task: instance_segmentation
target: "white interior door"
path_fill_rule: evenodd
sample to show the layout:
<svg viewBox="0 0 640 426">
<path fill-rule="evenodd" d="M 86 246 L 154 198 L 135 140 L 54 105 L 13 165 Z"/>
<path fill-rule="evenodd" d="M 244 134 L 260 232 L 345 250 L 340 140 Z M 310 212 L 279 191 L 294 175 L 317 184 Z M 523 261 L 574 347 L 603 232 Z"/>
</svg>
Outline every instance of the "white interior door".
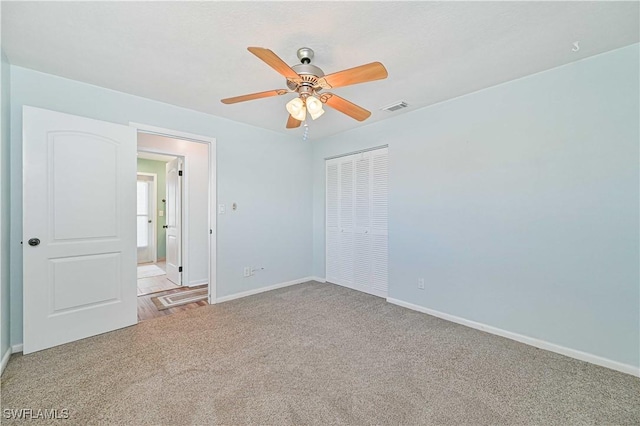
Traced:
<svg viewBox="0 0 640 426">
<path fill-rule="evenodd" d="M 24 354 L 135 324 L 137 320 L 136 277 L 136 224 L 135 220 L 136 130 L 129 127 L 31 107 L 23 107 L 23 189 Z"/>
<path fill-rule="evenodd" d="M 176 158 L 166 164 L 166 220 L 165 224 L 166 230 L 166 273 L 168 279 L 178 285 L 182 285 L 182 268 L 181 264 L 182 242 L 182 176 L 183 162 L 182 158 Z"/>
<path fill-rule="evenodd" d="M 144 175 L 139 173 L 137 176 L 137 240 L 137 263 L 143 263 L 155 261 L 155 214 L 155 199 L 157 196 L 155 192 L 155 180 L 153 175 Z"/>
</svg>

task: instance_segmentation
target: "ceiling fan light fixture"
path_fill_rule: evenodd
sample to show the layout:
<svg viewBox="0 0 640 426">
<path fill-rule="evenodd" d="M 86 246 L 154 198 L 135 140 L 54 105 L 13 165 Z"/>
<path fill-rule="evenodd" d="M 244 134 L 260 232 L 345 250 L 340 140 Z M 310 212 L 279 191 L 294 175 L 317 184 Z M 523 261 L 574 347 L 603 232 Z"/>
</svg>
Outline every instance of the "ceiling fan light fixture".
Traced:
<svg viewBox="0 0 640 426">
<path fill-rule="evenodd" d="M 383 79 L 388 77 L 388 72 L 382 63 L 374 62 L 326 75 L 321 69 L 311 63 L 314 54 L 311 48 L 302 48 L 298 50 L 298 57 L 302 63 L 290 66 L 286 63 L 271 50 L 260 47 L 248 47 L 247 50 L 264 62 L 286 79 L 286 89 L 271 90 L 223 99 L 221 103 L 230 104 L 294 93 L 298 96 L 286 103 L 286 108 L 289 113 L 286 128 L 291 129 L 298 128 L 308 115 L 315 120 L 324 114 L 324 104 L 358 121 L 363 121 L 371 116 L 371 112 L 337 95 L 327 92 L 317 95 L 320 91 Z"/>
<path fill-rule="evenodd" d="M 324 114 L 324 110 L 323 110 L 321 101 L 317 97 L 313 96 L 308 96 L 305 101 L 307 109 L 313 120 L 317 119 L 319 117 Z"/>
<path fill-rule="evenodd" d="M 292 117 L 299 121 L 304 121 L 306 117 L 306 111 L 305 106 L 303 101 L 299 97 L 293 99 L 286 104 L 286 108 Z"/>
<path fill-rule="evenodd" d="M 313 112 L 309 111 L 309 113 L 312 119 L 315 120 L 324 114 L 325 111 L 321 108 L 319 111 Z"/>
</svg>

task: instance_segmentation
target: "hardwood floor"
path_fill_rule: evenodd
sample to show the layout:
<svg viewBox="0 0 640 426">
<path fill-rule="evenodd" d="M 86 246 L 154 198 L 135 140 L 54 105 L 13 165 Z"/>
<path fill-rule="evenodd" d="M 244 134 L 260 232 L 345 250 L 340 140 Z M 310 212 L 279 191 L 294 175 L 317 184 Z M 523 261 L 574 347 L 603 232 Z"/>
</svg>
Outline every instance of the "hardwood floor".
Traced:
<svg viewBox="0 0 640 426">
<path fill-rule="evenodd" d="M 190 290 L 207 287 L 206 283 L 205 285 L 192 287 L 179 287 L 176 289 L 139 296 L 138 297 L 138 321 L 140 322 L 155 318 L 173 314 L 174 313 L 209 305 L 207 301 L 201 301 L 163 310 L 158 310 L 151 298 L 188 290 Z"/>
<path fill-rule="evenodd" d="M 170 290 L 183 288 L 175 284 L 167 279 L 166 275 L 158 275 L 160 276 L 155 276 L 137 279 L 137 292 L 138 296 Z M 165 270 L 167 264 L 163 261 L 159 261 L 154 264 L 160 268 L 160 269 Z M 154 263 L 144 263 L 137 266 L 141 267 L 152 264 Z"/>
</svg>

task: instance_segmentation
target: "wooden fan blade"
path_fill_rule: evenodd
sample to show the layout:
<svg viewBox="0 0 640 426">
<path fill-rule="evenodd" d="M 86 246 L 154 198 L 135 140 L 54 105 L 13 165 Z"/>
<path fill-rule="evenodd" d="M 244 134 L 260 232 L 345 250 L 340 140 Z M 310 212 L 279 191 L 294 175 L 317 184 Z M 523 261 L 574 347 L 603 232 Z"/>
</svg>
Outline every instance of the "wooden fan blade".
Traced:
<svg viewBox="0 0 640 426">
<path fill-rule="evenodd" d="M 372 63 L 330 74 L 318 80 L 318 84 L 327 89 L 338 87 L 342 87 L 355 84 L 377 80 L 386 78 L 388 74 L 386 69 L 381 62 L 372 62 Z"/>
<path fill-rule="evenodd" d="M 273 52 L 271 50 L 259 47 L 248 47 L 247 49 L 252 53 L 262 60 L 275 70 L 286 78 L 292 80 L 299 79 L 299 75 L 295 71 Z"/>
<path fill-rule="evenodd" d="M 284 89 L 280 89 L 278 90 L 274 90 L 256 93 L 239 96 L 230 98 L 222 99 L 221 102 L 225 104 L 230 104 L 252 100 L 257 99 L 281 95 L 288 93 L 288 91 Z"/>
<path fill-rule="evenodd" d="M 371 114 L 369 111 L 349 101 L 334 94 L 330 93 L 324 93 L 320 95 L 320 100 L 327 105 L 359 121 L 363 121 L 367 119 Z"/>
<path fill-rule="evenodd" d="M 287 123 L 286 128 L 290 129 L 299 127 L 301 125 L 301 121 L 297 120 L 290 115 L 289 116 Z"/>
</svg>

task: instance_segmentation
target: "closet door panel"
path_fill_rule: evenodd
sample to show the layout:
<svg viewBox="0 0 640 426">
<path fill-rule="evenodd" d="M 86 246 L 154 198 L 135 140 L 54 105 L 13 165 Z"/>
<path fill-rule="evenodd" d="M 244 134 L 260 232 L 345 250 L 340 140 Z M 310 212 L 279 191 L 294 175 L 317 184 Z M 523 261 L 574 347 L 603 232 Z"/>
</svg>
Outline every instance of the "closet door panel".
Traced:
<svg viewBox="0 0 640 426">
<path fill-rule="evenodd" d="M 371 162 L 371 252 L 372 272 L 371 287 L 377 291 L 386 293 L 388 290 L 388 152 L 386 148 L 380 150 L 372 151 Z"/>
<path fill-rule="evenodd" d="M 339 176 L 338 161 L 331 160 L 326 162 L 326 274 L 325 276 L 327 281 L 336 282 L 340 280 L 340 245 L 339 236 L 340 232 L 339 223 Z"/>
<path fill-rule="evenodd" d="M 372 266 L 371 279 L 371 288 L 377 291 L 386 293 L 388 290 L 388 254 L 387 235 L 371 235 L 371 246 L 370 257 Z"/>
<path fill-rule="evenodd" d="M 372 155 L 371 168 L 372 172 L 371 207 L 371 228 L 377 231 L 386 233 L 388 228 L 388 157 L 387 150 L 385 149 L 380 152 L 374 151 Z"/>
<path fill-rule="evenodd" d="M 354 205 L 355 209 L 355 226 L 358 231 L 363 232 L 369 229 L 370 225 L 370 210 L 371 198 L 370 194 L 371 186 L 371 159 L 367 152 L 356 156 L 358 157 L 355 161 L 355 201 Z"/>
<path fill-rule="evenodd" d="M 339 159 L 339 188 L 340 194 L 339 199 L 340 203 L 339 214 L 340 235 L 339 239 L 340 249 L 340 265 L 339 284 L 343 284 L 349 286 L 353 285 L 353 280 L 354 272 L 353 268 L 354 258 L 354 166 L 353 155 Z"/>
<path fill-rule="evenodd" d="M 371 266 L 372 262 L 371 255 L 371 236 L 367 233 L 355 233 L 354 240 L 354 263 L 353 267 L 354 271 L 354 284 L 358 287 L 362 287 L 366 292 L 366 288 L 371 287 Z"/>
<path fill-rule="evenodd" d="M 355 222 L 354 237 L 354 282 L 357 287 L 366 292 L 371 285 L 371 249 L 370 228 L 371 198 L 370 194 L 371 190 L 371 159 L 369 153 L 356 154 L 354 162 L 355 166 L 354 176 L 355 184 L 354 211 Z"/>
<path fill-rule="evenodd" d="M 353 231 L 354 225 L 354 183 L 353 179 L 354 169 L 354 165 L 353 160 L 348 157 L 340 160 L 339 167 L 339 183 L 340 195 L 339 199 L 340 203 L 339 214 L 339 226 L 344 230 Z"/>
<path fill-rule="evenodd" d="M 339 273 L 339 281 L 336 283 L 350 287 L 353 285 L 354 277 L 354 232 L 341 232 L 339 237 L 340 255 L 339 261 L 340 266 Z"/>
</svg>

